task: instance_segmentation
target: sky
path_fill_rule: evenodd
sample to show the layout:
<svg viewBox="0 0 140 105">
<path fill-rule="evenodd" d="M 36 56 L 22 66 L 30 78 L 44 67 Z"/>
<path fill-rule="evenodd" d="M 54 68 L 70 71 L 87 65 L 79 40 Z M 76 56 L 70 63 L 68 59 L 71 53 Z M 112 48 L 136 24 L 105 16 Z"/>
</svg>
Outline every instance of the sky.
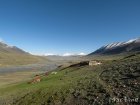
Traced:
<svg viewBox="0 0 140 105">
<path fill-rule="evenodd" d="M 134 39 L 140 36 L 140 0 L 0 0 L 0 39 L 9 44 L 19 47 L 28 52 L 35 54 L 77 54 L 81 53 L 81 54 L 85 53 L 87 54 L 92 52 L 104 45 L 114 42 L 126 41 L 132 39 Z"/>
</svg>

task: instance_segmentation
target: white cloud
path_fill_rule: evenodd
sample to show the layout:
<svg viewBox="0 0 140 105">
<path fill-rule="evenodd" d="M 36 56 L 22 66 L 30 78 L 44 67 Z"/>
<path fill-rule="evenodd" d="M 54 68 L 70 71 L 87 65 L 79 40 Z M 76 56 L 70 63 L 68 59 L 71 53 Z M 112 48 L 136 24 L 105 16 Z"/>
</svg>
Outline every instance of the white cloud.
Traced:
<svg viewBox="0 0 140 105">
<path fill-rule="evenodd" d="M 79 55 L 83 56 L 87 54 L 84 53 L 82 52 L 77 55 Z"/>
<path fill-rule="evenodd" d="M 66 52 L 68 53 L 60 54 L 48 53 L 43 54 L 39 53 L 30 53 L 34 55 L 47 56 L 54 56 L 55 55 L 68 57 L 66 56 L 74 56 L 78 55 L 82 56 L 86 55 L 86 54 L 82 52 L 80 53 L 72 53 Z"/>
<path fill-rule="evenodd" d="M 47 53 L 43 54 L 45 53 L 33 52 L 29 52 L 30 54 L 38 56 L 51 56 L 56 54 L 51 53 Z"/>
<path fill-rule="evenodd" d="M 51 53 L 46 53 L 43 55 L 48 56 L 52 56 L 56 54 Z"/>
<path fill-rule="evenodd" d="M 71 56 L 75 54 L 69 53 L 65 53 L 61 56 Z"/>
<path fill-rule="evenodd" d="M 39 56 L 43 56 L 43 54 L 34 52 L 27 52 L 33 55 Z"/>
<path fill-rule="evenodd" d="M 86 55 L 86 54 L 82 52 L 77 54 L 75 53 L 65 53 L 61 56 L 73 56 L 78 55 L 82 56 Z"/>
</svg>

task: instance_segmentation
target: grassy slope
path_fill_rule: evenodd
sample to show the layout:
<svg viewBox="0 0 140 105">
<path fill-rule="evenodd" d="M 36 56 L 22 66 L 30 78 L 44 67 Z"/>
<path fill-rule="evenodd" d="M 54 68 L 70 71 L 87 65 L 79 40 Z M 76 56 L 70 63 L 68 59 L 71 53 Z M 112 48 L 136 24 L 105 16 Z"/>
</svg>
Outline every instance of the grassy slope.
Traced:
<svg viewBox="0 0 140 105">
<path fill-rule="evenodd" d="M 0 87 L 4 87 L 6 84 L 6 86 L 9 85 L 22 82 L 22 81 L 26 81 L 32 79 L 33 76 L 37 74 L 42 73 L 42 71 L 36 70 L 31 70 L 27 71 L 22 71 L 10 73 L 0 74 Z"/>
<path fill-rule="evenodd" d="M 42 58 L 40 57 L 35 56 L 27 54 L 23 54 L 11 53 L 4 53 L 0 52 L 0 66 L 4 66 L 19 65 L 24 65 L 29 64 L 36 63 L 42 60 Z"/>
<path fill-rule="evenodd" d="M 0 102 L 4 105 L 3 101 L 6 100 L 6 104 L 10 103 L 10 102 L 14 105 L 94 105 L 92 104 L 99 105 L 103 104 L 106 105 L 117 105 L 113 101 L 109 102 L 110 99 L 114 97 L 122 98 L 124 96 L 132 98 L 140 98 L 140 80 L 138 76 L 139 76 L 140 64 L 140 55 L 135 55 L 137 56 L 129 57 L 124 59 L 111 61 L 106 61 L 103 65 L 94 67 L 82 66 L 84 67 L 72 67 L 65 69 L 61 70 L 57 70 L 58 74 L 54 75 L 51 75 L 51 74 L 47 77 L 43 76 L 42 79 L 43 79 L 40 83 L 32 84 L 27 84 L 27 82 L 22 83 L 13 85 L 14 86 L 9 86 L 0 89 L 0 94 L 1 98 L 2 98 Z M 118 103 L 118 105 L 122 104 L 123 105 L 127 104 L 130 105 L 136 105 L 139 103 L 125 103 L 121 102 L 123 103 Z"/>
</svg>

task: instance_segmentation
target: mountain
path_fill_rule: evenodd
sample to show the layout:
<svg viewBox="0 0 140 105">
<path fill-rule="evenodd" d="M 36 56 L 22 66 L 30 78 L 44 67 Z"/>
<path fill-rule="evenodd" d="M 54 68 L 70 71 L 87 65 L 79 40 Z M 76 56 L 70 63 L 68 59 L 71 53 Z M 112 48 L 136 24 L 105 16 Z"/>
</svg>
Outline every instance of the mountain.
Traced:
<svg viewBox="0 0 140 105">
<path fill-rule="evenodd" d="M 81 55 L 77 55 L 65 56 L 53 55 L 51 56 L 47 56 L 46 55 L 47 59 L 54 61 L 72 61 L 81 60 L 83 56 Z"/>
<path fill-rule="evenodd" d="M 15 46 L 11 46 L 3 42 L 0 42 L 0 53 L 3 53 L 1 52 L 6 53 L 12 53 L 25 54 L 30 54 L 26 52 L 19 48 Z"/>
<path fill-rule="evenodd" d="M 11 46 L 3 42 L 0 42 L 0 67 L 3 66 L 19 65 L 21 65 L 30 64 L 38 62 L 41 58 L 36 56 L 34 56 L 30 54 L 15 46 Z"/>
<path fill-rule="evenodd" d="M 104 46 L 100 48 L 94 52 L 88 55 L 88 56 L 97 55 L 109 55 L 118 54 L 132 52 L 140 51 L 140 38 L 136 38 L 138 39 L 134 39 L 124 42 L 118 42 L 109 44 Z"/>
</svg>

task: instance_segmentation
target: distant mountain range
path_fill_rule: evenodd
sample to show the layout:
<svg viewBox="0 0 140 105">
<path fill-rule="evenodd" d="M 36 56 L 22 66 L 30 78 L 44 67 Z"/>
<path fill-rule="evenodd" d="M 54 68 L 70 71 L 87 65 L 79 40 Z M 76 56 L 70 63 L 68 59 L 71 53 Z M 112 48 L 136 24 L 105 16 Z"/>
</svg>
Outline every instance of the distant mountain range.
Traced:
<svg viewBox="0 0 140 105">
<path fill-rule="evenodd" d="M 82 60 L 84 56 L 85 55 L 78 55 L 64 56 L 60 56 L 54 55 L 45 57 L 41 56 L 40 57 L 38 56 L 31 55 L 31 54 L 15 46 L 11 46 L 3 42 L 0 42 L 0 66 L 18 65 L 19 65 L 35 63 L 39 61 L 42 61 L 43 59 L 47 60 L 48 59 L 56 61 L 59 60 Z M 105 55 L 111 55 L 127 53 L 135 52 L 140 51 L 140 38 L 136 38 L 138 39 L 134 39 L 124 42 L 117 42 L 106 45 L 98 49 L 92 53 L 86 56 L 94 56 L 98 55 L 96 56 Z"/>
<path fill-rule="evenodd" d="M 0 42 L 0 67 L 3 66 L 19 65 L 23 65 L 30 64 L 38 62 L 41 58 L 36 56 L 34 56 L 30 54 L 15 46 L 11 46 L 3 42 Z"/>
<path fill-rule="evenodd" d="M 0 42 L 0 53 L 11 53 L 24 54 L 30 54 L 26 52 L 19 48 L 15 46 L 11 46 L 3 42 Z"/>
<path fill-rule="evenodd" d="M 64 56 L 60 56 L 55 55 L 51 56 L 46 56 L 46 58 L 52 61 L 72 61 L 81 60 L 81 57 L 84 57 L 81 55 L 76 55 Z"/>
<path fill-rule="evenodd" d="M 98 49 L 92 53 L 91 53 L 87 56 L 98 55 L 107 55 L 118 54 L 130 52 L 140 51 L 140 38 L 136 38 L 138 39 L 134 39 L 124 42 L 118 42 L 109 44 L 102 47 Z"/>
</svg>

